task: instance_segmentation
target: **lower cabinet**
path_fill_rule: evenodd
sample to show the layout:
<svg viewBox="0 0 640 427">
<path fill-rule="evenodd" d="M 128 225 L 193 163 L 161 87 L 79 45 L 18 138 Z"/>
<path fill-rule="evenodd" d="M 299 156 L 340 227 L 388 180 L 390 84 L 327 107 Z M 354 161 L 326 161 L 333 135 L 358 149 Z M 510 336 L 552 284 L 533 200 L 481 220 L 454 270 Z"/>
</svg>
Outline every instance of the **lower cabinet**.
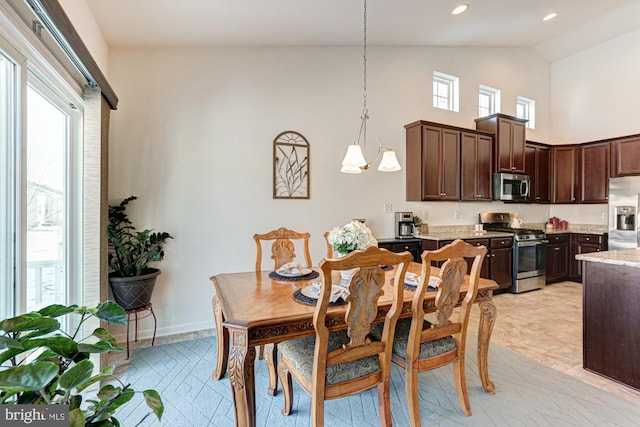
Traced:
<svg viewBox="0 0 640 427">
<path fill-rule="evenodd" d="M 378 240 L 378 247 L 387 249 L 392 252 L 398 253 L 401 252 L 408 251 L 412 254 L 414 262 L 421 262 L 421 239 L 416 239 L 398 240 L 391 239 L 387 240 Z"/>
<path fill-rule="evenodd" d="M 475 246 L 486 246 L 488 250 L 481 270 L 480 277 L 494 280 L 498 285 L 500 289 L 506 289 L 512 287 L 513 277 L 513 260 L 512 237 L 505 238 L 475 239 L 467 239 L 466 242 Z M 422 250 L 433 250 L 438 249 L 452 242 L 451 240 L 423 240 L 422 245 Z M 468 273 L 471 267 L 471 262 L 468 262 Z"/>
<path fill-rule="evenodd" d="M 549 242 L 547 246 L 547 272 L 546 277 L 547 283 L 564 280 L 569 274 L 569 233 L 564 234 L 558 234 L 546 235 Z"/>
<path fill-rule="evenodd" d="M 608 242 L 607 235 L 601 235 L 582 233 L 574 233 L 571 235 L 570 248 L 570 255 L 569 259 L 570 269 L 570 280 L 582 281 L 582 273 L 583 263 L 574 258 L 578 254 L 606 251 L 608 246 Z"/>
</svg>

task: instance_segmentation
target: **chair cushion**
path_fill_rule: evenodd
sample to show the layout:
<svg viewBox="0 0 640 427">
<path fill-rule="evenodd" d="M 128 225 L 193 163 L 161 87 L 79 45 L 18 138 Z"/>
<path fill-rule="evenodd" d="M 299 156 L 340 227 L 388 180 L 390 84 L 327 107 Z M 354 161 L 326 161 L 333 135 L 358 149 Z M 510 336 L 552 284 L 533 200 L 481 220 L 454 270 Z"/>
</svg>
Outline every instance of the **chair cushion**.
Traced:
<svg viewBox="0 0 640 427">
<path fill-rule="evenodd" d="M 419 359 L 426 359 L 443 354 L 456 348 L 455 340 L 452 336 L 448 336 L 421 344 Z M 393 345 L 393 353 L 396 355 L 406 359 L 409 331 L 410 333 L 411 317 L 404 319 L 399 319 L 396 326 Z M 373 324 L 369 335 L 376 340 L 380 340 L 382 335 L 383 324 Z M 429 329 L 431 325 L 426 319 L 423 323 L 422 330 Z"/>
<path fill-rule="evenodd" d="M 311 382 L 313 369 L 315 341 L 315 334 L 314 336 L 285 341 L 278 344 L 278 350 L 308 382 Z M 328 367 L 326 371 L 326 384 L 335 384 L 367 375 L 380 370 L 379 361 L 378 356 L 370 356 L 365 358 Z M 349 342 L 349 338 L 345 330 L 329 334 L 328 348 L 329 352 L 342 348 L 342 345 Z"/>
</svg>

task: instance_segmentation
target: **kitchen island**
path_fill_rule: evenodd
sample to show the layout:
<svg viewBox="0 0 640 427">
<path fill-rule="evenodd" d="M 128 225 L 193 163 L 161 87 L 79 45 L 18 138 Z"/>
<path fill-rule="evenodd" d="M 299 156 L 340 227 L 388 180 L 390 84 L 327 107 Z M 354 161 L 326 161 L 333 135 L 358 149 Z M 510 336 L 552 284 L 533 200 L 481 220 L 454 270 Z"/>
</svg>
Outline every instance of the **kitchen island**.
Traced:
<svg viewBox="0 0 640 427">
<path fill-rule="evenodd" d="M 629 386 L 640 391 L 640 249 L 626 249 L 602 252 L 581 254 L 575 257 L 584 264 L 583 274 L 583 368 Z"/>
</svg>

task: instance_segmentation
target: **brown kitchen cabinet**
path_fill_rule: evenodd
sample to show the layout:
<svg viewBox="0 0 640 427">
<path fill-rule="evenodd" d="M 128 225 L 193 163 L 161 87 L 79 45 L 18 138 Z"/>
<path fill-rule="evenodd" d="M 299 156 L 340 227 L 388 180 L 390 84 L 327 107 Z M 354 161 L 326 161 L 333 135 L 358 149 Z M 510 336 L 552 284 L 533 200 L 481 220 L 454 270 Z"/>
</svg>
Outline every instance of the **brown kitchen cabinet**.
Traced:
<svg viewBox="0 0 640 427">
<path fill-rule="evenodd" d="M 524 173 L 525 163 L 525 126 L 526 120 L 498 113 L 483 117 L 475 120 L 477 130 L 495 133 L 494 152 L 494 172 Z"/>
<path fill-rule="evenodd" d="M 570 270 L 569 272 L 571 280 L 580 281 L 582 280 L 582 261 L 576 260 L 575 257 L 578 254 L 591 253 L 595 252 L 606 251 L 608 247 L 608 234 L 572 233 L 570 241 L 570 253 L 569 260 Z"/>
<path fill-rule="evenodd" d="M 408 201 L 451 200 L 460 200 L 460 131 L 452 127 L 424 121 L 418 121 L 405 126 L 406 132 L 406 188 Z"/>
<path fill-rule="evenodd" d="M 608 203 L 608 184 L 610 161 L 610 144 L 606 142 L 600 142 L 594 143 L 583 144 L 579 146 L 580 158 L 579 168 L 580 172 L 579 184 L 581 189 L 578 192 L 580 203 Z"/>
<path fill-rule="evenodd" d="M 525 148 L 525 174 L 530 176 L 530 182 L 531 186 L 530 193 L 530 201 L 537 203 L 547 203 L 551 202 L 550 193 L 550 146 L 527 140 Z"/>
<path fill-rule="evenodd" d="M 493 149 L 493 136 L 490 134 L 484 134 L 468 132 L 461 132 L 461 199 L 470 201 L 483 200 L 492 200 Z"/>
<path fill-rule="evenodd" d="M 513 276 L 513 253 L 512 244 L 513 242 L 511 237 L 502 237 L 504 238 L 478 239 L 465 239 L 465 242 L 469 243 L 475 246 L 487 246 L 487 253 L 481 270 L 480 277 L 493 280 L 499 285 L 499 289 L 506 289 L 512 286 Z M 425 239 L 422 243 L 422 250 L 436 250 L 452 242 L 451 240 L 441 240 L 443 241 Z M 471 266 L 469 261 L 467 274 Z M 440 263 L 435 265 L 440 267 Z"/>
<path fill-rule="evenodd" d="M 396 253 L 407 251 L 411 253 L 413 257 L 413 262 L 421 262 L 421 254 L 422 250 L 421 243 L 421 239 L 382 239 L 378 241 L 378 247 L 383 248 Z"/>
<path fill-rule="evenodd" d="M 549 283 L 566 279 L 569 274 L 569 233 L 564 233 L 562 234 L 548 234 L 546 238 L 550 241 L 547 246 L 547 270 L 546 277 L 547 283 Z"/>
<path fill-rule="evenodd" d="M 626 137 L 610 140 L 611 156 L 611 176 L 618 177 L 636 175 L 640 175 L 640 135 L 634 135 Z"/>
<path fill-rule="evenodd" d="M 552 183 L 552 193 L 551 198 L 552 203 L 576 203 L 579 199 L 579 169 L 578 165 L 580 149 L 578 145 L 561 145 L 551 147 Z"/>
</svg>

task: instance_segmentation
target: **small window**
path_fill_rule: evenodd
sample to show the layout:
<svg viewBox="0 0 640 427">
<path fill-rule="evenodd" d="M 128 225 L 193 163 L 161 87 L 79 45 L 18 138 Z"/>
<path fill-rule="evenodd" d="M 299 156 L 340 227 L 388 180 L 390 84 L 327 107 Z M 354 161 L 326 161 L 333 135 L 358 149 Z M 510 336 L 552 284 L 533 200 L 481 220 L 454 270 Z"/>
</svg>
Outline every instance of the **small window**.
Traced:
<svg viewBox="0 0 640 427">
<path fill-rule="evenodd" d="M 479 117 L 485 117 L 492 114 L 500 112 L 500 90 L 486 86 L 480 84 L 479 95 Z"/>
<path fill-rule="evenodd" d="M 526 127 L 530 129 L 535 129 L 535 100 L 524 97 L 518 96 L 516 102 L 516 117 L 528 120 Z"/>
<path fill-rule="evenodd" d="M 433 73 L 433 107 L 458 112 L 459 110 L 459 79 L 460 78 L 435 71 Z"/>
</svg>

